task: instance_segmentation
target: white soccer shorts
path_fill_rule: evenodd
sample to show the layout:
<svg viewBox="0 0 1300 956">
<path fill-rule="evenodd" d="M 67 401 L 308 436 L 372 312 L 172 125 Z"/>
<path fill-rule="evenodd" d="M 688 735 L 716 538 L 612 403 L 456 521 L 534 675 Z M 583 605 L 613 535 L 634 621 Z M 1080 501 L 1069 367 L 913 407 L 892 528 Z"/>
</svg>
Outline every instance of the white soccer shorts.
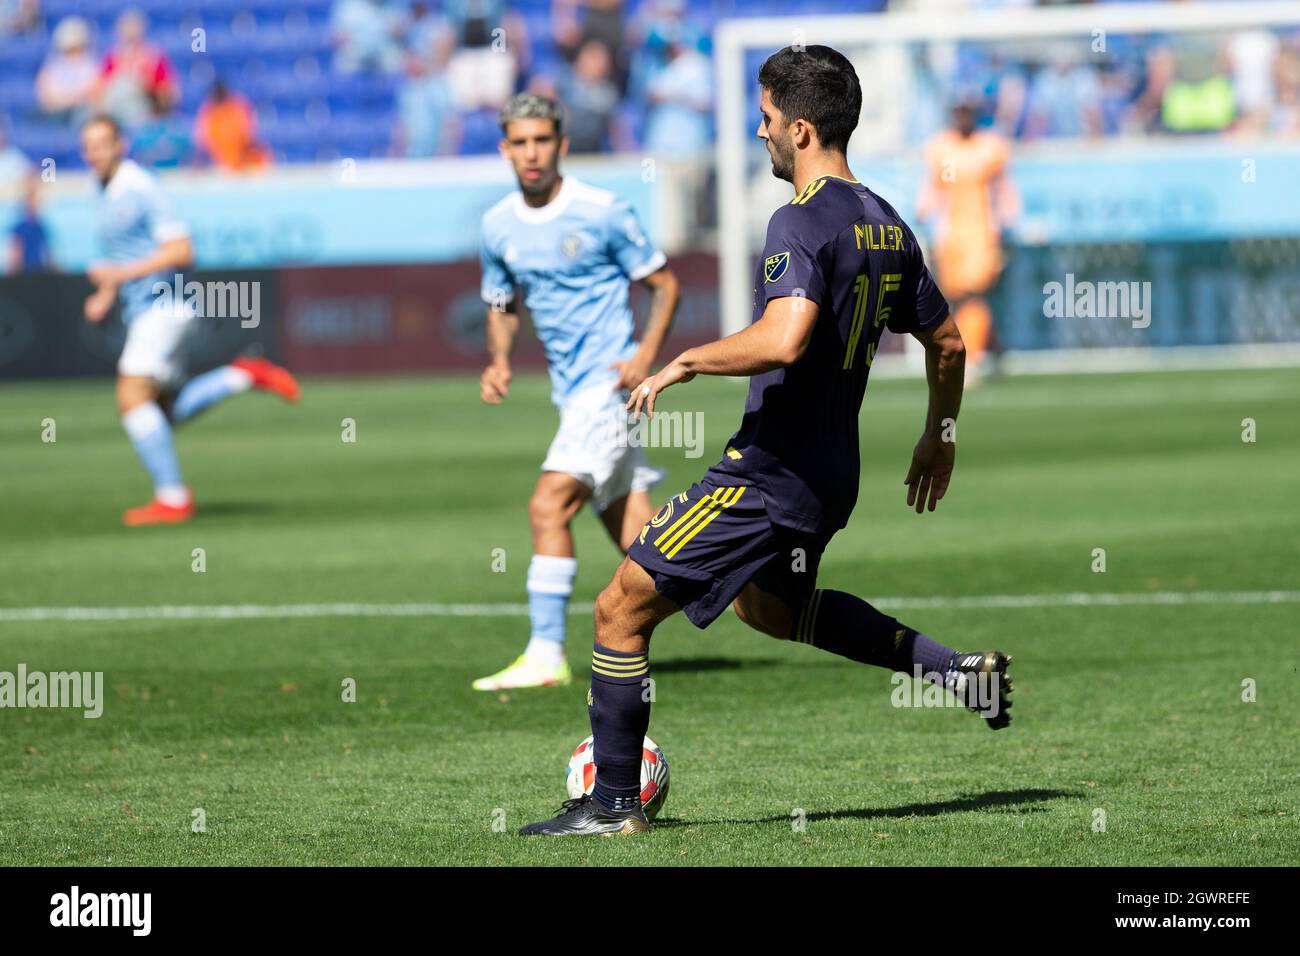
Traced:
<svg viewBox="0 0 1300 956">
<path fill-rule="evenodd" d="M 185 374 L 185 349 L 198 324 L 196 314 L 182 306 L 175 310 L 150 309 L 139 314 L 127 324 L 127 336 L 117 365 L 118 374 L 124 376 L 141 376 L 151 378 L 164 390 L 177 387 L 184 382 Z"/>
<path fill-rule="evenodd" d="M 592 491 L 591 504 L 601 514 L 613 503 L 633 491 L 645 491 L 664 478 L 664 473 L 649 466 L 643 448 L 629 443 L 625 392 L 615 392 L 609 380 L 572 395 L 561 407 L 561 423 L 540 469 L 568 474 L 583 482 Z"/>
</svg>

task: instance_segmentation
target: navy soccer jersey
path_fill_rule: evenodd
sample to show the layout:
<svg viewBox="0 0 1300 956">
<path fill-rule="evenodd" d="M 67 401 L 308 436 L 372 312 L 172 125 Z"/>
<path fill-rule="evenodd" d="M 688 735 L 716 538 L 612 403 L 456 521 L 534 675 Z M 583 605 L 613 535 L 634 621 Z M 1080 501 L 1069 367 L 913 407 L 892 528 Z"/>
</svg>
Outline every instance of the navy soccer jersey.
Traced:
<svg viewBox="0 0 1300 956">
<path fill-rule="evenodd" d="M 877 346 L 885 328 L 902 334 L 934 327 L 949 311 L 925 264 L 913 233 L 890 206 L 859 183 L 822 176 L 772 216 L 755 283 L 754 321 L 761 317 L 770 299 L 802 296 L 819 309 L 810 342 L 798 362 L 751 378 L 744 416 L 721 461 L 696 484 L 664 505 L 633 542 L 627 555 L 652 576 L 657 591 L 679 605 L 695 626 L 705 628 L 750 584 L 796 608 L 807 608 L 813 596 L 820 558 L 834 533 L 846 524 L 856 502 L 859 479 L 858 415 Z"/>
<path fill-rule="evenodd" d="M 751 377 L 742 425 L 729 441 L 722 461 L 710 469 L 709 480 L 721 485 L 742 484 L 758 488 L 772 523 L 803 532 L 821 534 L 844 528 L 857 500 L 860 465 L 857 419 L 876 349 L 885 328 L 896 333 L 910 333 L 935 326 L 948 315 L 948 305 L 933 280 L 912 231 L 891 206 L 860 183 L 827 176 L 813 180 L 796 198 L 773 214 L 755 279 L 753 321 L 760 319 L 769 300 L 784 297 L 804 297 L 819 308 L 810 343 L 797 363 Z"/>
</svg>

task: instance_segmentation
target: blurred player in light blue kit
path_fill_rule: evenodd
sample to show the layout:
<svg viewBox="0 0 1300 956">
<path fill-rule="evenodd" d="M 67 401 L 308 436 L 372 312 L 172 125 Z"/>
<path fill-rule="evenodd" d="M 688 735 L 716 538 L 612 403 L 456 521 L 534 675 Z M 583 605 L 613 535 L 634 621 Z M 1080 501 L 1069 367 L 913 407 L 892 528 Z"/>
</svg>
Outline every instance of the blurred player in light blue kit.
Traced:
<svg viewBox="0 0 1300 956">
<path fill-rule="evenodd" d="M 644 380 L 671 326 L 678 299 L 678 284 L 663 255 L 646 237 L 630 205 L 613 194 L 559 174 L 559 159 L 568 152 L 559 103 L 527 92 L 512 99 L 501 111 L 501 154 L 512 164 L 520 187 L 486 212 L 481 226 L 482 295 L 487 305 L 487 339 L 491 362 L 480 378 L 481 399 L 495 405 L 508 395 L 511 373 L 509 358 L 519 328 L 518 299 L 521 295 L 544 347 L 560 423 L 529 505 L 534 550 L 527 579 L 532 634 L 524 653 L 504 670 L 473 682 L 478 690 L 569 684 L 572 675 L 563 653 L 567 607 L 577 568 L 570 523 L 586 501 L 591 503 L 615 544 L 624 552 L 654 512 L 647 490 L 662 476 L 647 466 L 643 450 L 626 440 L 626 389 Z M 653 305 L 640 343 L 636 343 L 628 293 L 631 281 L 643 282 L 651 291 Z"/>
<path fill-rule="evenodd" d="M 151 503 L 125 511 L 122 518 L 128 526 L 174 523 L 190 520 L 195 511 L 190 489 L 184 484 L 172 437 L 172 427 L 229 396 L 255 388 L 270 390 L 293 402 L 299 397 L 299 385 L 288 371 L 265 360 L 244 358 L 184 381 L 185 347 L 198 326 L 198 316 L 175 286 L 184 281 L 182 271 L 193 263 L 193 250 L 187 225 L 176 217 L 155 178 L 126 156 L 119 126 L 109 117 L 94 117 L 81 128 L 83 156 L 101 185 L 95 221 L 106 261 L 92 265 L 87 274 L 96 290 L 85 302 L 85 316 L 92 324 L 104 321 L 120 298 L 127 334 L 117 371 L 116 398 L 124 427 L 155 488 Z M 155 291 L 159 282 L 171 291 L 163 296 Z"/>
</svg>

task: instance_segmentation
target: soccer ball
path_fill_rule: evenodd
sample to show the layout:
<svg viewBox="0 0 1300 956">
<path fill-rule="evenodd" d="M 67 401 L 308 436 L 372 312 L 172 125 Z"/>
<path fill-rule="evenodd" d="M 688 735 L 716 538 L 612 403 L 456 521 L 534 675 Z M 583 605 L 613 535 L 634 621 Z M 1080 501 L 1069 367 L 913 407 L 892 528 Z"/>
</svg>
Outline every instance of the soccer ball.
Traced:
<svg viewBox="0 0 1300 956">
<path fill-rule="evenodd" d="M 653 740 L 647 736 L 643 741 L 640 781 L 641 789 L 640 795 L 643 811 L 648 819 L 653 819 L 663 807 L 669 791 L 669 767 L 665 754 Z M 592 792 L 596 774 L 592 736 L 588 736 L 572 752 L 566 771 L 566 788 L 570 798 L 577 798 Z"/>
</svg>

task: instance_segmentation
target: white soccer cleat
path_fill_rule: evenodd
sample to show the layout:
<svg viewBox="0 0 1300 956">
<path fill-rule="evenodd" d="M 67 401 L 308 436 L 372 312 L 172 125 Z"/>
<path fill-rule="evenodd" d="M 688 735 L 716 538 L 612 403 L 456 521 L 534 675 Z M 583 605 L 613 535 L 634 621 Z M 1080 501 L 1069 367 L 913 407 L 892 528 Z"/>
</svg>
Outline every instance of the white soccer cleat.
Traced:
<svg viewBox="0 0 1300 956">
<path fill-rule="evenodd" d="M 553 664 L 538 662 L 522 654 L 511 664 L 497 673 L 475 680 L 472 685 L 474 690 L 488 691 L 534 687 L 556 686 L 569 685 L 572 680 L 572 673 L 567 661 L 562 660 Z"/>
</svg>

